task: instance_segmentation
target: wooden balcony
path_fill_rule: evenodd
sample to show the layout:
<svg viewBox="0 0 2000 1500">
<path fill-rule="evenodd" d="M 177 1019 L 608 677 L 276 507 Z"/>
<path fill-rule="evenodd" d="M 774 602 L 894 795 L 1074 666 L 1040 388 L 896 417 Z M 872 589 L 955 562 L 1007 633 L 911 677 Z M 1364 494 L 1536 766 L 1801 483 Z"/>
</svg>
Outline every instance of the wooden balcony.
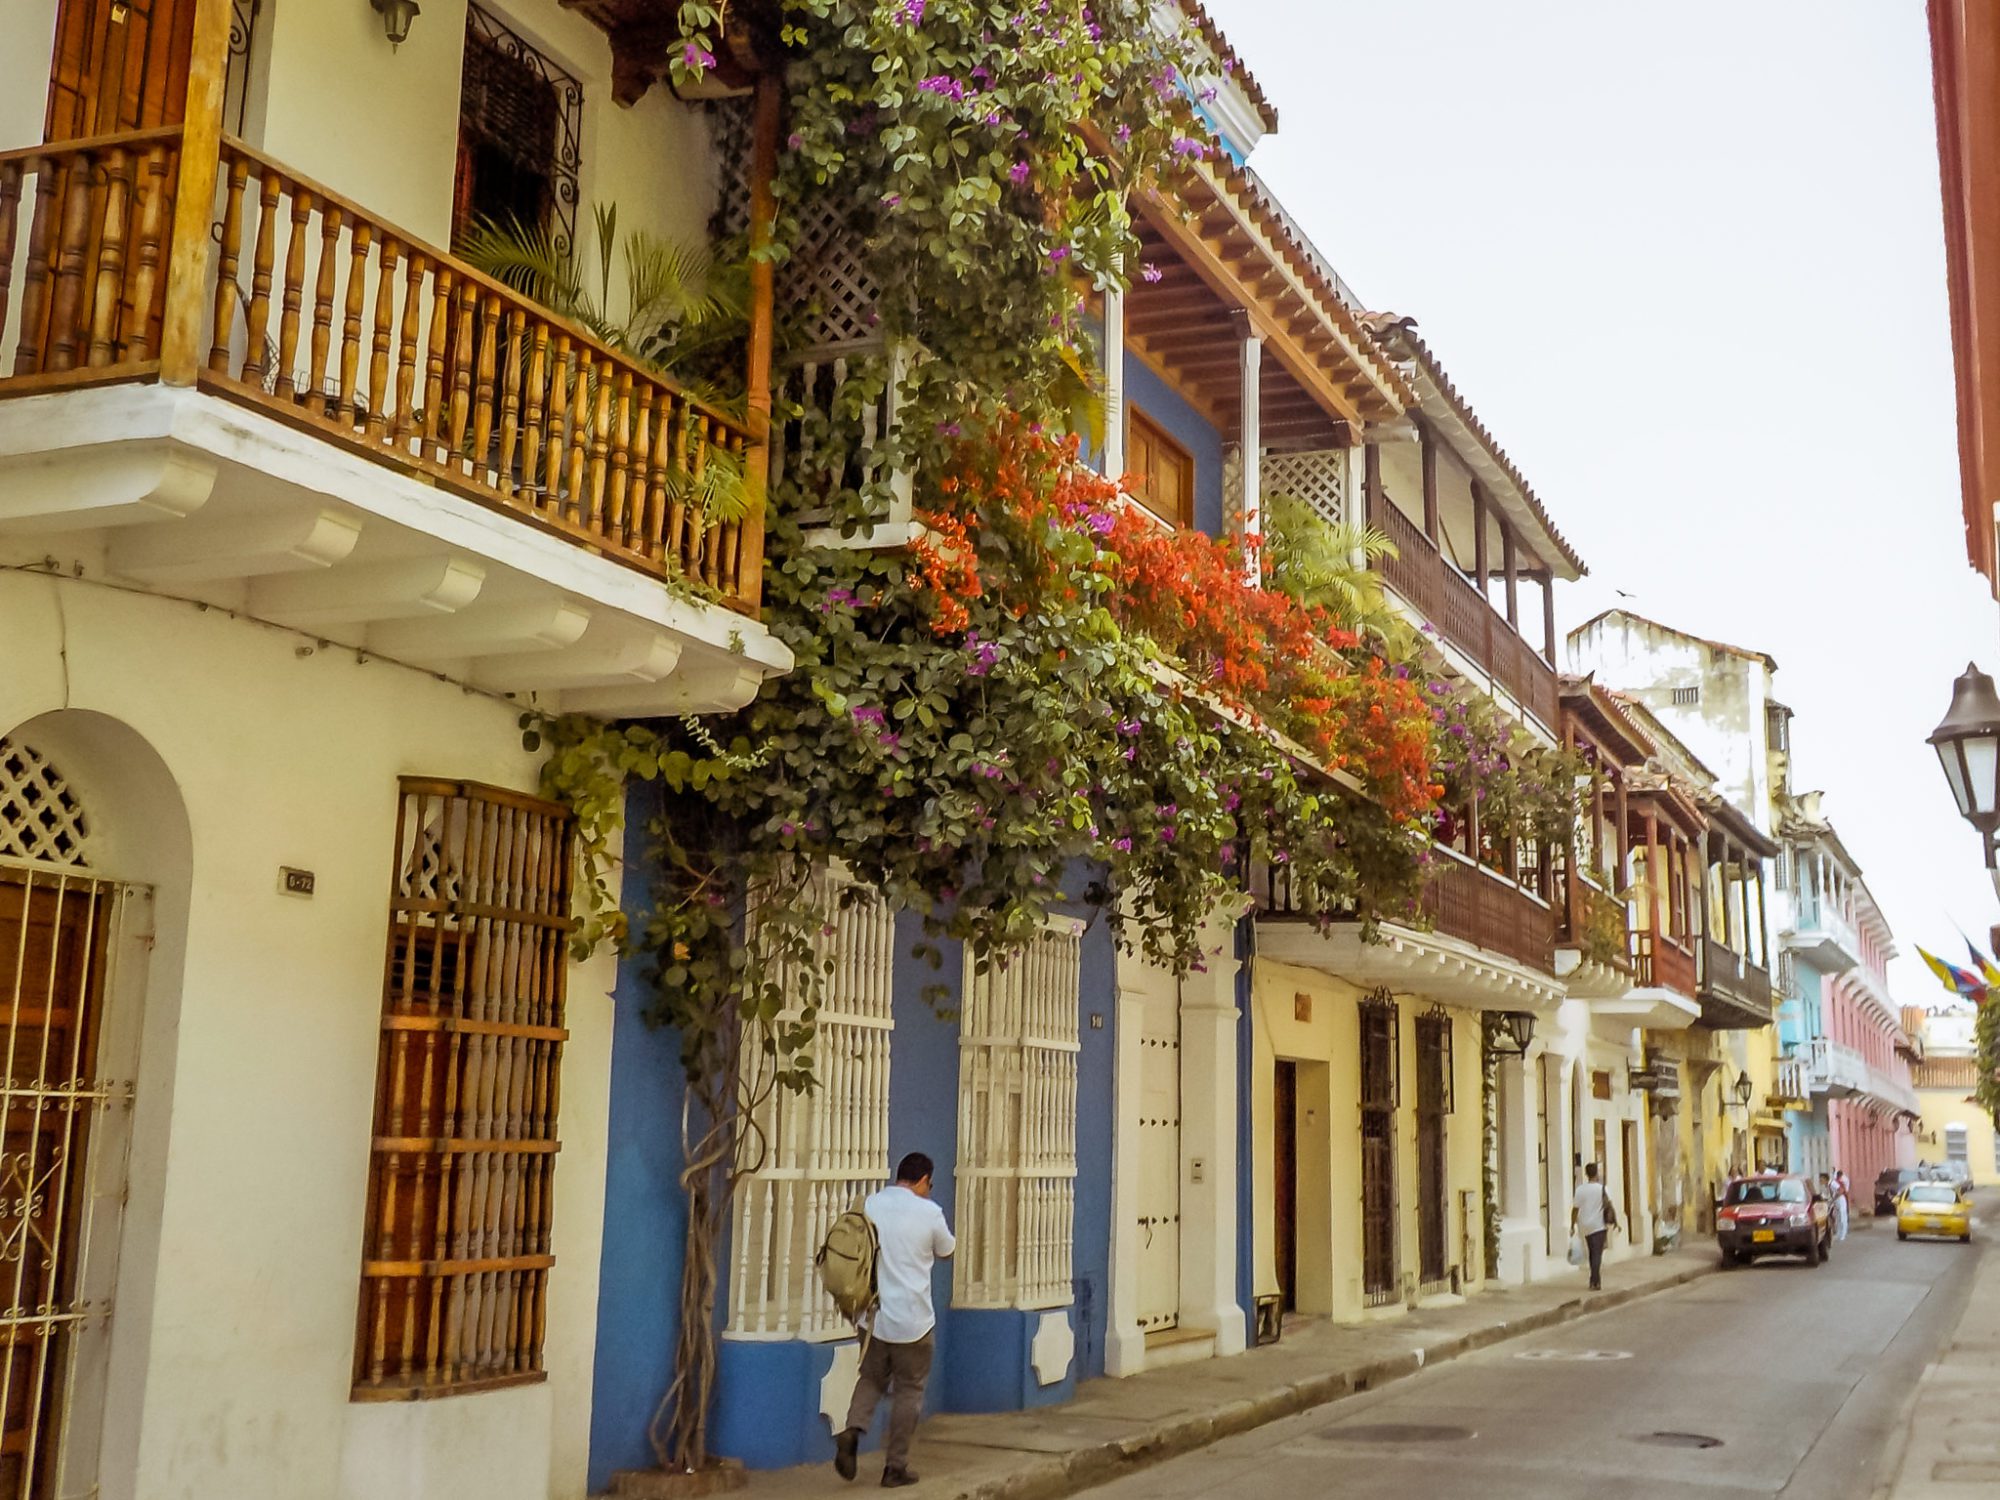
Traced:
<svg viewBox="0 0 2000 1500">
<path fill-rule="evenodd" d="M 1421 908 L 1434 921 L 1436 930 L 1547 973 L 1553 973 L 1554 916 L 1549 905 L 1515 883 L 1483 867 L 1440 850 L 1438 873 L 1425 885 Z"/>
<path fill-rule="evenodd" d="M 1465 577 L 1394 503 L 1382 496 L 1368 503 L 1368 522 L 1392 540 L 1399 554 L 1377 564 L 1387 585 L 1404 598 L 1441 636 L 1486 671 L 1551 731 L 1558 723 L 1559 691 L 1556 671 L 1492 606 L 1476 585 Z"/>
<path fill-rule="evenodd" d="M 0 152 L 0 350 L 13 349 L 0 374 L 0 398 L 162 377 L 163 345 L 192 335 L 198 388 L 257 410 L 388 468 L 438 486 L 646 575 L 689 583 L 743 614 L 756 615 L 761 592 L 763 515 L 711 523 L 696 502 L 705 469 L 719 457 L 754 462 L 747 430 L 653 371 L 515 292 L 225 135 L 204 235 L 177 234 L 182 131 L 173 127 Z M 174 264 L 175 245 L 194 246 L 195 265 Z M 19 289 L 8 287 L 17 254 L 22 268 Z"/>
<path fill-rule="evenodd" d="M 1696 961 L 1693 950 L 1680 940 L 1641 929 L 1633 934 L 1634 974 L 1636 985 L 1643 988 L 1660 988 L 1691 998 L 1697 996 Z"/>
<path fill-rule="evenodd" d="M 1711 937 L 1702 938 L 1697 948 L 1697 995 L 1702 1007 L 1701 1024 L 1716 1029 L 1756 1029 L 1773 1022 L 1772 987 L 1767 971 Z"/>
</svg>

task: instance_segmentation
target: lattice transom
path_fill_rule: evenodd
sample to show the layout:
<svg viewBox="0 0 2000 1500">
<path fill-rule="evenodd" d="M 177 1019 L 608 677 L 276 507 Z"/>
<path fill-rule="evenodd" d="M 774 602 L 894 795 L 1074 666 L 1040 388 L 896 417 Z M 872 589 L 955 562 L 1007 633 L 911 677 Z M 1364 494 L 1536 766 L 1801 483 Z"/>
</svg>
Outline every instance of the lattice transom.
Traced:
<svg viewBox="0 0 2000 1500">
<path fill-rule="evenodd" d="M 1303 501 L 1326 520 L 1337 525 L 1346 518 L 1347 468 L 1349 457 L 1345 448 L 1302 452 L 1266 453 L 1262 458 L 1260 478 L 1264 496 L 1289 495 Z"/>
<path fill-rule="evenodd" d="M 81 803 L 59 770 L 35 749 L 0 736 L 0 857 L 68 867 L 85 867 L 90 828 Z"/>
</svg>

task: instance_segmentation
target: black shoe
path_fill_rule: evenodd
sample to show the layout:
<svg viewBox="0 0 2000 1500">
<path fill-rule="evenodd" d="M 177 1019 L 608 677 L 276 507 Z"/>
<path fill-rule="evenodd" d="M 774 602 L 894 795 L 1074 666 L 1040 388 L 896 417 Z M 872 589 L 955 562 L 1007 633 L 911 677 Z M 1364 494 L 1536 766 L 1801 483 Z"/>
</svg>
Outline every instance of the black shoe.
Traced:
<svg viewBox="0 0 2000 1500">
<path fill-rule="evenodd" d="M 1601 1291 L 1602 1289 L 1601 1283 L 1593 1281 L 1589 1285 L 1589 1289 L 1595 1291 Z"/>
<path fill-rule="evenodd" d="M 836 1435 L 836 1453 L 834 1459 L 834 1466 L 838 1475 L 844 1480 L 852 1481 L 856 1478 L 857 1466 L 856 1454 L 861 1433 L 859 1429 L 850 1428 Z"/>
<path fill-rule="evenodd" d="M 919 1476 L 906 1468 L 885 1468 L 881 1482 L 883 1488 L 890 1488 L 910 1486 L 919 1483 Z"/>
</svg>

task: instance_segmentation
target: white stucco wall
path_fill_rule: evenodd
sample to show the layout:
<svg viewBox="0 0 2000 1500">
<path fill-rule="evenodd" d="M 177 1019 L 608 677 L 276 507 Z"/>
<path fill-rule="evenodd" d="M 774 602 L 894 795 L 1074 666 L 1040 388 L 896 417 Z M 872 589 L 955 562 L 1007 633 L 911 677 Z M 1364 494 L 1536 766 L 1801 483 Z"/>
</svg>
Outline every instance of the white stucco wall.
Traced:
<svg viewBox="0 0 2000 1500">
<path fill-rule="evenodd" d="M 165 767 L 139 808 L 107 799 L 128 840 L 148 815 L 169 826 L 184 804 L 188 839 L 177 868 L 102 872 L 158 880 L 161 932 L 150 965 L 134 1132 L 137 1145 L 113 1339 L 114 1405 L 106 1497 L 286 1496 L 286 1500 L 582 1496 L 602 1203 L 610 1033 L 608 961 L 571 972 L 545 1385 L 398 1407 L 349 1404 L 391 854 L 399 774 L 445 775 L 532 789 L 534 760 L 521 749 L 513 708 L 402 669 L 207 609 L 81 582 L 0 570 L 0 734 L 74 722 L 83 709 L 122 723 Z M 279 893 L 281 865 L 313 870 L 318 890 L 309 900 Z M 127 766 L 78 765 L 79 783 L 114 787 Z"/>
<path fill-rule="evenodd" d="M 58 0 L 8 0 L 0 6 L 0 150 L 35 144 L 43 138 Z"/>
</svg>

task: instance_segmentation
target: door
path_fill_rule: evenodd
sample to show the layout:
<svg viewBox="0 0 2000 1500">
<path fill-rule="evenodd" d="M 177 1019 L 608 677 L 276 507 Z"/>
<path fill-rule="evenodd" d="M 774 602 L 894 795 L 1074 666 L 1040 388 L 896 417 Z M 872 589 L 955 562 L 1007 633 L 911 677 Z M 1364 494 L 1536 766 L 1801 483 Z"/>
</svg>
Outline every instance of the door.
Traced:
<svg viewBox="0 0 2000 1500">
<path fill-rule="evenodd" d="M 1179 983 L 1170 973 L 1153 965 L 1130 961 L 1120 964 L 1120 982 L 1126 986 L 1126 999 L 1137 1001 L 1140 1088 L 1136 1118 L 1126 1120 L 1138 1139 L 1138 1320 L 1142 1332 L 1151 1333 L 1177 1326 L 1181 1268 L 1180 1245 L 1180 1076 Z"/>
<path fill-rule="evenodd" d="M 74 1456 L 66 1450 L 71 1423 L 69 1401 L 79 1342 L 98 1337 L 109 1309 L 86 1292 L 84 1242 L 90 1234 L 93 1197 L 88 1171 L 94 1124 L 110 1090 L 98 1082 L 99 1021 L 116 895 L 114 887 L 82 876 L 0 868 L 0 1018 L 6 1067 L 0 1085 L 5 1147 L 0 1147 L 0 1500 L 66 1500 L 93 1457 L 81 1432 Z M 99 1297 L 106 1293 L 101 1276 L 87 1286 Z"/>
<path fill-rule="evenodd" d="M 1416 1101 L 1418 1193 L 1419 1279 L 1429 1287 L 1448 1282 L 1447 1228 L 1448 1224 L 1448 1178 L 1446 1160 L 1446 1112 L 1449 1106 L 1449 1019 L 1428 1015 L 1418 1018 L 1416 1029 L 1417 1096 Z"/>
<path fill-rule="evenodd" d="M 1277 1280 L 1284 1310 L 1295 1310 L 1297 1303 L 1297 1065 L 1281 1059 L 1276 1064 L 1274 1091 L 1274 1185 L 1275 1191 L 1274 1240 Z"/>
<path fill-rule="evenodd" d="M 60 0 L 45 121 L 45 138 L 53 142 L 181 123 L 184 114 L 195 5 L 192 0 Z"/>
<path fill-rule="evenodd" d="M 1622 1197 L 1621 1216 L 1628 1235 L 1633 1234 L 1633 1226 L 1637 1223 L 1638 1191 L 1638 1126 L 1630 1121 L 1621 1123 L 1621 1167 Z"/>
<path fill-rule="evenodd" d="M 1385 997 L 1363 1002 L 1358 1008 L 1361 1033 L 1361 1156 L 1364 1302 L 1378 1306 L 1396 1300 L 1394 1121 L 1397 1098 L 1398 1013 L 1394 1000 Z"/>
<path fill-rule="evenodd" d="M 1551 1113 L 1549 1105 L 1550 1078 L 1549 1055 L 1545 1053 L 1538 1056 L 1536 1070 L 1538 1190 L 1539 1215 L 1544 1228 L 1545 1253 L 1552 1256 L 1556 1253 L 1550 1204 L 1551 1130 Z"/>
</svg>

